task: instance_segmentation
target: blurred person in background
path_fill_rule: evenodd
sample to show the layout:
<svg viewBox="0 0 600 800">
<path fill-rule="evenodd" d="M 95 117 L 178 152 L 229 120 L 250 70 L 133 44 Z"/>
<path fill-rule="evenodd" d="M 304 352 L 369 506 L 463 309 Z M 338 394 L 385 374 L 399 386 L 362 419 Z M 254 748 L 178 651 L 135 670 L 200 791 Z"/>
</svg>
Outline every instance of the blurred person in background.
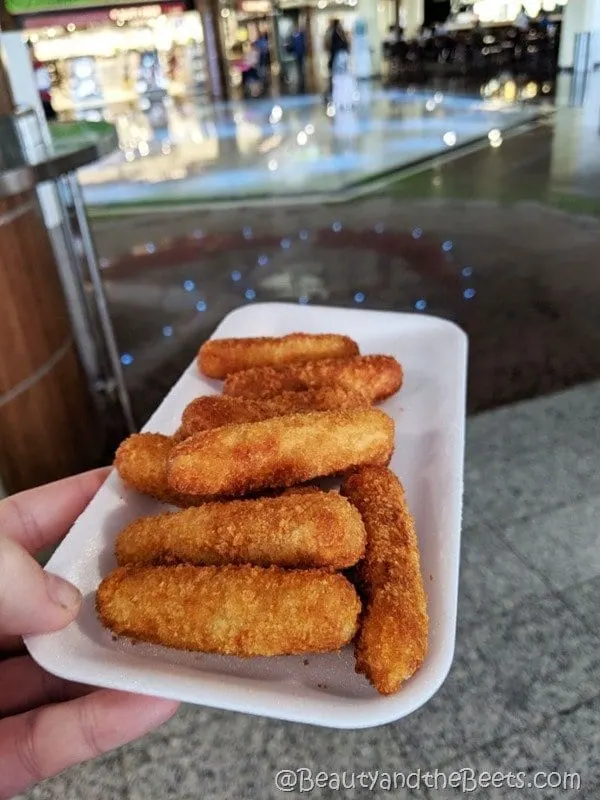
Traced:
<svg viewBox="0 0 600 800">
<path fill-rule="evenodd" d="M 37 59 L 33 45 L 29 40 L 28 47 L 30 56 L 34 72 L 36 84 L 43 109 L 45 117 L 48 121 L 54 121 L 57 117 L 57 113 L 53 107 L 51 95 L 52 83 L 48 69 L 42 62 Z"/>
<path fill-rule="evenodd" d="M 545 9 L 541 8 L 535 20 L 536 23 L 543 32 L 547 33 L 553 27 L 548 13 Z"/>
<path fill-rule="evenodd" d="M 390 25 L 387 33 L 383 40 L 383 44 L 389 46 L 393 45 L 397 43 L 399 39 L 399 30 L 398 26 L 394 25 Z"/>
<path fill-rule="evenodd" d="M 328 97 L 331 97 L 332 91 L 333 69 L 336 58 L 343 53 L 348 55 L 350 51 L 350 45 L 348 37 L 339 19 L 337 18 L 331 18 L 325 37 L 324 48 L 328 56 L 328 73 L 329 77 L 328 86 Z"/>
<path fill-rule="evenodd" d="M 269 37 L 266 30 L 262 29 L 259 34 L 253 45 L 258 55 L 258 71 L 261 79 L 267 86 L 270 82 L 271 58 L 271 50 Z"/>
<path fill-rule="evenodd" d="M 259 61 L 259 55 L 256 48 L 253 46 L 247 49 L 241 42 L 236 42 L 233 46 L 231 52 L 234 57 L 232 63 L 240 72 L 241 78 L 242 90 L 245 97 L 255 97 L 261 94 L 264 86 L 258 69 Z"/>
<path fill-rule="evenodd" d="M 528 32 L 530 25 L 530 18 L 526 11 L 525 7 L 521 6 L 520 10 L 517 15 L 514 22 L 515 27 L 519 29 L 522 32 Z"/>
<path fill-rule="evenodd" d="M 433 38 L 433 34 L 431 28 L 425 24 L 421 24 L 418 34 L 418 42 L 426 42 Z"/>
<path fill-rule="evenodd" d="M 306 46 L 306 39 L 304 31 L 298 24 L 296 24 L 291 35 L 289 48 L 290 54 L 294 56 L 298 77 L 298 91 L 304 94 L 305 88 L 305 68 Z"/>
</svg>

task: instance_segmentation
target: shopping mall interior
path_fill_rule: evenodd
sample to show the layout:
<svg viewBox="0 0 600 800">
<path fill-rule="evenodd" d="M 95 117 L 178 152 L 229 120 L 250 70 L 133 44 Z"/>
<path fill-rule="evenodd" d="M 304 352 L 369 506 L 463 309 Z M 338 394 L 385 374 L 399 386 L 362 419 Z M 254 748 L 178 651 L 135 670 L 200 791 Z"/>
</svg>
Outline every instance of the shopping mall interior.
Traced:
<svg viewBox="0 0 600 800">
<path fill-rule="evenodd" d="M 0 15 L 0 340 L 0 613 L 0 796 L 44 800 L 80 798 L 263 800 L 288 794 L 356 798 L 588 798 L 599 797 L 600 697 L 600 536 L 600 425 L 600 0 L 125 0 L 5 0 Z M 125 520 L 207 500 L 186 488 L 145 498 L 120 468 L 47 563 L 74 519 L 61 504 L 57 535 L 45 533 L 63 484 L 42 495 L 23 491 L 113 462 L 118 444 L 139 430 L 168 435 L 168 450 L 184 448 L 179 398 L 220 392 L 218 381 L 198 378 L 197 351 L 223 323 L 228 336 L 280 335 L 301 329 L 345 333 L 367 353 L 401 354 L 405 380 L 397 400 L 383 403 L 397 426 L 391 468 L 403 482 L 414 515 L 429 617 L 429 647 L 422 667 L 393 695 L 382 697 L 362 678 L 340 679 L 341 654 L 284 655 L 276 659 L 190 654 L 119 639 L 100 626 L 94 611 L 95 586 L 116 563 L 111 548 Z M 81 588 L 84 611 L 65 631 L 11 623 L 2 538 L 45 545 L 37 559 Z M 183 701 L 176 714 L 155 730 L 140 711 L 138 729 L 105 709 L 116 689 Z M 363 512 L 367 539 L 357 586 L 364 603 L 362 626 L 375 606 L 368 565 L 377 541 Z M 176 627 L 168 604 L 135 595 L 132 615 L 154 608 L 151 630 Z M 395 607 L 389 637 L 410 636 L 411 595 Z M 235 451 L 236 468 L 276 447 L 248 440 Z M 466 377 L 452 347 L 460 330 L 469 338 Z M 213 623 L 224 633 L 235 601 L 227 594 Z M 195 601 L 176 624 L 186 629 L 208 611 Z M 167 486 L 175 456 L 164 457 L 152 479 Z M 450 321 L 440 339 L 417 332 Z M 146 569 L 175 569 L 171 553 Z M 264 614 L 285 608 L 275 589 Z M 256 631 L 241 630 L 234 646 L 243 646 Z M 255 484 L 274 495 L 285 483 Z M 258 536 L 276 538 L 269 520 Z M 383 777 L 402 773 L 392 791 Z"/>
</svg>

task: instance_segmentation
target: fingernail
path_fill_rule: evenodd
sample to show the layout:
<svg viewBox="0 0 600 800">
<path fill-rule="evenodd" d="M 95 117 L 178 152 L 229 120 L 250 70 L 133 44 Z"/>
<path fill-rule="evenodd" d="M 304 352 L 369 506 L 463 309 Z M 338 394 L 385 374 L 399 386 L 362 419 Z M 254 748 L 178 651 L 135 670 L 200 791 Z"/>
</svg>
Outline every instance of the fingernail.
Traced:
<svg viewBox="0 0 600 800">
<path fill-rule="evenodd" d="M 70 583 L 59 577 L 51 573 L 45 573 L 47 585 L 48 593 L 53 601 L 61 606 L 66 610 L 70 611 L 76 608 L 81 602 L 81 595 L 78 589 Z"/>
</svg>

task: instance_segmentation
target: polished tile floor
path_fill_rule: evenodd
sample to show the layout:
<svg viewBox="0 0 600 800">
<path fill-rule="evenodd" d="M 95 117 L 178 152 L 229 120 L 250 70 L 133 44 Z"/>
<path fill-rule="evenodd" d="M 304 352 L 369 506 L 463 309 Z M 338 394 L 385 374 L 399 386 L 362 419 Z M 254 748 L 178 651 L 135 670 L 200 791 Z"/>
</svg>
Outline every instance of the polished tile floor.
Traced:
<svg viewBox="0 0 600 800">
<path fill-rule="evenodd" d="M 512 164 L 531 165 L 532 180 L 548 157 L 548 131 L 542 129 L 505 142 L 500 163 L 498 150 L 491 148 L 429 172 L 407 197 L 403 193 L 365 198 L 345 205 L 202 211 L 173 216 L 155 215 L 97 221 L 95 230 L 102 248 L 105 280 L 126 373 L 140 422 L 144 420 L 225 313 L 244 303 L 282 300 L 440 314 L 461 324 L 471 336 L 469 410 L 475 411 L 549 392 L 600 376 L 600 291 L 597 279 L 597 255 L 600 250 L 600 230 L 595 216 L 556 207 L 537 197 L 504 199 L 517 191 L 521 173 Z M 433 182 L 440 180 L 451 196 L 436 195 Z M 460 196 L 458 190 L 466 181 L 473 189 L 471 197 Z M 498 192 L 485 197 L 490 182 Z"/>
<path fill-rule="evenodd" d="M 150 101 L 139 101 L 147 106 L 110 113 L 119 133 L 121 150 L 107 159 L 80 172 L 88 205 L 107 207 L 152 203 L 171 203 L 311 194 L 336 191 L 440 153 L 445 153 L 489 135 L 499 144 L 503 131 L 530 120 L 541 113 L 540 107 L 509 102 L 499 97 L 465 96 L 413 89 L 385 91 L 363 83 L 353 94 L 355 105 L 346 109 L 342 104 L 325 106 L 322 98 L 314 95 L 233 103 L 217 107 L 207 106 L 207 99 L 167 100 L 150 106 Z"/>
</svg>

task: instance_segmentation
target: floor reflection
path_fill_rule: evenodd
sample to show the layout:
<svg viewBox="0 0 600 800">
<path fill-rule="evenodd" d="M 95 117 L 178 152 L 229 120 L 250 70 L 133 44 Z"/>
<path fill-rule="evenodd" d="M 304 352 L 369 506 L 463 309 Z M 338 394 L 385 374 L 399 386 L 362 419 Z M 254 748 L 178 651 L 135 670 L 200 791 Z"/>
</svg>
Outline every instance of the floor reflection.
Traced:
<svg viewBox="0 0 600 800">
<path fill-rule="evenodd" d="M 207 207 L 107 217 L 94 223 L 106 287 L 128 382 L 140 422 L 146 418 L 225 314 L 243 304 L 274 300 L 431 313 L 454 320 L 470 334 L 470 411 L 478 411 L 600 377 L 600 292 L 597 279 L 597 255 L 600 250 L 600 75 L 593 75 L 582 90 L 577 76 L 557 82 L 556 111 L 520 135 L 503 137 L 500 127 L 482 146 L 398 178 L 350 203 L 281 203 Z M 374 96 L 372 103 L 388 110 L 385 114 L 326 117 L 326 109 L 300 97 L 284 107 L 272 102 L 230 107 L 227 115 L 195 113 L 219 141 L 219 159 L 226 147 L 239 167 L 231 167 L 233 189 L 244 195 L 243 175 L 277 157 L 278 147 L 306 153 L 311 137 L 328 156 L 360 152 L 378 159 L 377 142 L 387 141 L 401 156 L 409 129 L 422 134 L 439 117 L 444 123 L 442 134 L 460 134 L 458 124 L 471 114 L 503 114 L 502 109 L 473 111 L 473 99 L 450 96 L 439 86 L 429 92 Z M 199 179 L 226 170 L 219 162 L 199 173 Z M 415 114 L 417 104 L 435 103 L 434 111 Z M 303 131 L 308 143 L 299 144 L 297 138 Z M 318 135 L 327 129 L 328 144 Z"/>
<path fill-rule="evenodd" d="M 325 104 L 319 96 L 291 97 L 215 106 L 191 98 L 181 101 L 169 99 L 153 104 L 147 99 L 136 110 L 111 108 L 106 115 L 117 126 L 121 150 L 104 161 L 80 172 L 86 198 L 89 205 L 219 199 L 329 192 L 460 146 L 535 118 L 539 108 L 508 102 L 489 90 L 486 96 L 459 96 L 436 91 L 397 90 L 385 91 L 364 85 L 356 88 L 352 108 Z"/>
</svg>

